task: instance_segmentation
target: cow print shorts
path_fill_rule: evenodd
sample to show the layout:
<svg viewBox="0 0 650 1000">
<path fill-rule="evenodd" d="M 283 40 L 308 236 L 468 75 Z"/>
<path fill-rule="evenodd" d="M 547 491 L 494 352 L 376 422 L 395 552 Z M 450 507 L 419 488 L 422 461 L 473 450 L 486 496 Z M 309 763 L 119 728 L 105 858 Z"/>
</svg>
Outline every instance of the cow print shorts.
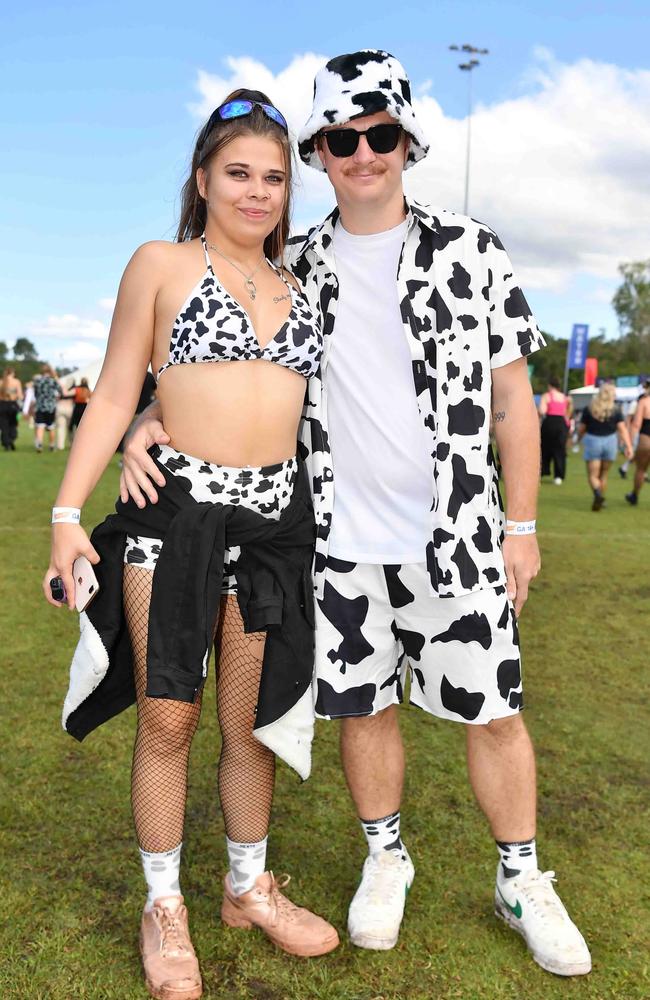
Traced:
<svg viewBox="0 0 650 1000">
<path fill-rule="evenodd" d="M 244 506 L 274 520 L 279 520 L 281 513 L 289 504 L 297 477 L 298 463 L 295 457 L 271 466 L 238 468 L 212 464 L 195 457 L 183 454 L 164 444 L 151 453 L 161 465 L 178 477 L 181 484 L 197 502 L 217 502 Z M 123 563 L 154 571 L 162 543 L 161 539 L 127 535 Z M 232 546 L 225 551 L 222 593 L 237 593 L 234 569 L 240 553 L 239 546 Z"/>
<path fill-rule="evenodd" d="M 406 675 L 410 670 L 410 701 L 437 717 L 481 725 L 519 712 L 523 704 L 518 630 L 514 611 L 503 586 L 455 597 L 431 597 L 426 564 L 386 565 L 347 562 L 330 556 L 327 562 L 324 594 L 316 609 L 316 656 L 314 692 L 317 717 L 369 716 L 403 700 Z"/>
</svg>

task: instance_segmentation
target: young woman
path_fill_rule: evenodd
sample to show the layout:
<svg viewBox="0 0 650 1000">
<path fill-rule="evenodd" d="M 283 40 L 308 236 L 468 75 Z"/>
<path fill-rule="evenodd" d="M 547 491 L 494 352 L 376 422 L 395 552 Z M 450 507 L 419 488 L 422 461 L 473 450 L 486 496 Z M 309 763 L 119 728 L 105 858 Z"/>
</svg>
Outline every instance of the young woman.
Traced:
<svg viewBox="0 0 650 1000">
<path fill-rule="evenodd" d="M 92 394 L 86 378 L 82 378 L 80 385 L 74 387 L 73 395 L 74 405 L 70 427 L 72 433 L 74 434 L 83 416 Z"/>
<path fill-rule="evenodd" d="M 638 438 L 634 459 L 636 467 L 633 490 L 625 495 L 625 499 L 633 506 L 637 505 L 639 494 L 645 481 L 647 471 L 650 465 L 650 381 L 644 383 L 645 395 L 640 398 L 632 421 L 632 431 Z"/>
<path fill-rule="evenodd" d="M 6 368 L 0 381 L 0 438 L 3 449 L 7 451 L 15 451 L 15 441 L 17 437 L 18 423 L 18 414 L 20 410 L 23 397 L 23 391 L 21 383 L 17 377 L 13 368 Z"/>
<path fill-rule="evenodd" d="M 547 391 L 541 397 L 538 411 L 542 419 L 541 428 L 541 436 L 542 476 L 551 475 L 551 463 L 553 463 L 554 481 L 555 485 L 561 485 L 566 476 L 566 447 L 572 409 L 570 398 L 561 392 L 559 379 L 553 377 L 549 379 Z"/>
<path fill-rule="evenodd" d="M 629 435 L 622 412 L 616 404 L 616 387 L 610 383 L 604 383 L 587 408 L 583 411 L 579 428 L 579 435 L 584 441 L 584 456 L 589 484 L 593 492 L 592 511 L 598 511 L 604 506 L 609 468 L 616 457 L 618 435 L 624 444 L 626 457 L 631 457 L 633 451 Z"/>
<path fill-rule="evenodd" d="M 81 554 L 95 564 L 100 591 L 81 617 L 81 638 L 73 662 L 63 724 L 77 738 L 136 699 L 138 719 L 132 774 L 132 806 L 148 892 L 142 919 L 141 950 L 150 995 L 185 1000 L 201 996 L 201 981 L 179 885 L 188 757 L 201 706 L 201 694 L 216 622 L 217 694 L 222 743 L 218 778 L 230 867 L 225 883 L 222 919 L 233 927 L 260 926 L 279 947 L 298 955 L 321 955 L 338 945 L 338 934 L 325 920 L 291 904 L 266 866 L 266 842 L 274 783 L 275 750 L 305 778 L 309 773 L 313 712 L 310 689 L 313 660 L 313 614 L 310 569 L 315 530 L 306 475 L 295 454 L 306 381 L 319 367 L 323 339 L 314 316 L 288 276 L 271 262 L 281 256 L 289 225 L 291 155 L 285 119 L 261 92 L 237 90 L 216 109 L 198 136 L 189 178 L 184 186 L 177 243 L 148 242 L 136 251 L 122 278 L 102 373 L 77 432 L 54 512 L 52 554 L 43 589 L 51 604 L 65 592 L 70 608 L 75 600 L 72 562 Z M 123 501 L 89 540 L 79 523 L 79 510 L 94 487 L 131 420 L 149 362 L 155 374 L 169 443 L 150 448 L 151 472 L 167 481 L 158 503 Z"/>
</svg>

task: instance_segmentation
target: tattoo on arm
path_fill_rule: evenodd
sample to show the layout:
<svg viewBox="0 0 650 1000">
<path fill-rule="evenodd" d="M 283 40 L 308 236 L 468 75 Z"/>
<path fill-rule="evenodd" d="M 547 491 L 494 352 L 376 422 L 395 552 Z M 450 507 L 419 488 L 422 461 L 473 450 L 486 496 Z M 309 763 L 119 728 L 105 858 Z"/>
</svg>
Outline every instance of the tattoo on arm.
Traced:
<svg viewBox="0 0 650 1000">
<path fill-rule="evenodd" d="M 492 416 L 495 423 L 504 421 L 506 417 L 506 411 L 495 411 Z"/>
</svg>

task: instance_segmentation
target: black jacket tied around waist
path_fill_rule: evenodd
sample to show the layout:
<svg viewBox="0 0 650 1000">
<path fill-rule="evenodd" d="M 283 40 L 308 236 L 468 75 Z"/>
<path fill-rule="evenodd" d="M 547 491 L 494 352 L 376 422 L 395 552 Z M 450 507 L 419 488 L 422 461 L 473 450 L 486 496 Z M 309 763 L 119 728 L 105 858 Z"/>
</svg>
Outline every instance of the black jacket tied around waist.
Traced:
<svg viewBox="0 0 650 1000">
<path fill-rule="evenodd" d="M 133 500 L 116 503 L 116 511 L 94 530 L 90 538 L 102 561 L 95 568 L 101 591 L 80 618 L 81 635 L 71 667 L 70 686 L 63 713 L 64 728 L 79 741 L 100 724 L 135 702 L 132 651 L 122 605 L 123 560 L 126 535 L 161 538 L 161 549 L 153 576 L 147 651 L 147 696 L 194 702 L 205 680 L 219 608 L 226 548 L 237 546 L 242 550 L 235 567 L 238 601 L 246 632 L 267 632 L 254 731 L 254 735 L 291 764 L 305 778 L 309 772 L 309 757 L 313 726 L 311 687 L 313 667 L 313 593 L 311 570 L 315 530 L 311 498 L 304 466 L 300 464 L 292 498 L 276 522 L 242 506 L 196 502 L 183 486 L 185 481 L 157 463 L 166 480 L 157 503 L 139 509 Z"/>
</svg>

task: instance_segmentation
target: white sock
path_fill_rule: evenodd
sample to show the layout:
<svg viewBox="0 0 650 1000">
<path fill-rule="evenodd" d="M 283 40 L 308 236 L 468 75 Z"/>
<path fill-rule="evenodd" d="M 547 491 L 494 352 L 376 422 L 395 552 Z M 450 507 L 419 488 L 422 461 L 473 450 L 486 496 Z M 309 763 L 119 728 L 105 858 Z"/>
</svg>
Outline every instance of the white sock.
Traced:
<svg viewBox="0 0 650 1000">
<path fill-rule="evenodd" d="M 368 845 L 369 854 L 377 854 L 383 851 L 389 851 L 398 850 L 402 852 L 402 856 L 405 860 L 405 851 L 400 832 L 400 810 L 379 819 L 373 820 L 360 820 Z"/>
<path fill-rule="evenodd" d="M 182 843 L 175 848 L 169 851 L 158 853 L 140 850 L 145 880 L 147 885 L 148 893 L 145 906 L 147 910 L 151 909 L 155 900 L 162 897 L 180 895 L 179 873 L 180 867 Z"/>
<path fill-rule="evenodd" d="M 230 867 L 230 876 L 232 888 L 235 895 L 240 895 L 252 889 L 257 878 L 266 871 L 266 853 L 268 837 L 256 843 L 241 843 L 232 841 L 226 836 L 227 849 Z"/>
<path fill-rule="evenodd" d="M 523 871 L 538 869 L 536 850 L 536 841 L 533 837 L 531 840 L 520 842 L 496 842 L 501 861 L 500 868 L 500 877 L 508 879 L 517 876 Z"/>
</svg>

